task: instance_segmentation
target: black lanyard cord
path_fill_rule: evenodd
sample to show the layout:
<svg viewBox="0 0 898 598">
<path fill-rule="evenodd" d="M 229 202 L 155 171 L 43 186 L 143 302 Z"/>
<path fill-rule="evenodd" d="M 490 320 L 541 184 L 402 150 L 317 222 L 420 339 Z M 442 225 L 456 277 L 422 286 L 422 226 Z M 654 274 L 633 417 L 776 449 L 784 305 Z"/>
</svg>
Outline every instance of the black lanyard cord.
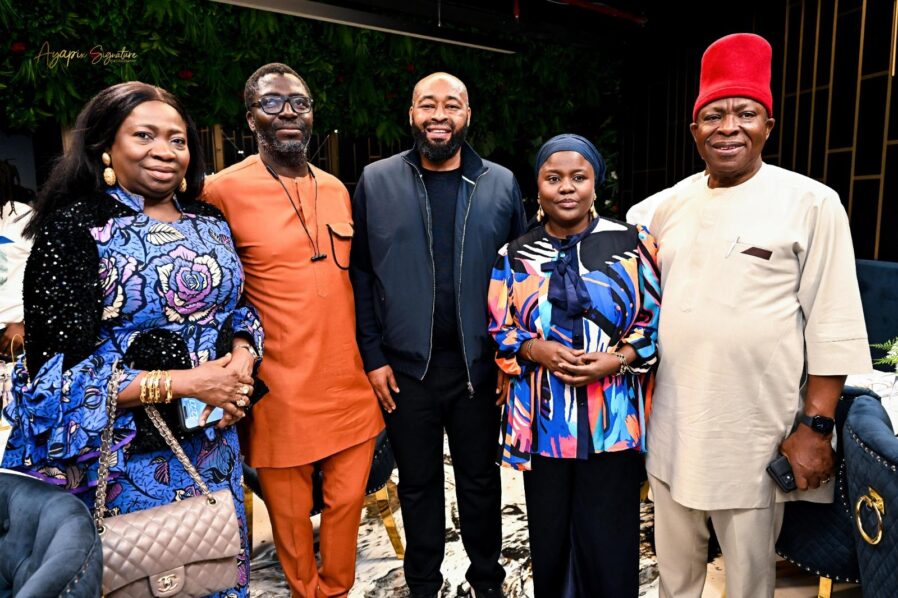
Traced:
<svg viewBox="0 0 898 598">
<path fill-rule="evenodd" d="M 302 212 L 297 206 L 287 188 L 282 181 L 279 175 L 267 164 L 263 162 L 263 164 L 271 176 L 279 183 L 288 199 L 308 239 L 313 252 L 311 259 L 314 262 L 326 259 L 328 255 L 321 252 L 319 248 L 318 239 L 318 215 L 317 208 L 318 190 L 317 179 L 309 166 L 309 173 L 314 183 L 315 194 L 314 195 L 313 206 L 315 214 L 315 234 L 314 239 L 310 232 Z"/>
</svg>

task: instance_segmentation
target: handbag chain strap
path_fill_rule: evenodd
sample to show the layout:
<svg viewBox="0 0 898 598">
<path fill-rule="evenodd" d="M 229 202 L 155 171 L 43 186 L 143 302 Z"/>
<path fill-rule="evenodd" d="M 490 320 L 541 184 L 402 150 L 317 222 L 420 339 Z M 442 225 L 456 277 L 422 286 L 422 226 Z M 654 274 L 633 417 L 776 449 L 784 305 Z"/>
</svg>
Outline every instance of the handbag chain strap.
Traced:
<svg viewBox="0 0 898 598">
<path fill-rule="evenodd" d="M 109 468 L 112 463 L 113 454 L 111 450 L 118 396 L 118 388 L 123 372 L 117 359 L 113 366 L 107 389 L 108 396 L 107 407 L 108 422 L 101 434 L 100 459 L 95 499 L 94 522 L 99 534 L 104 532 L 103 520 L 106 514 L 106 505 Z M 155 407 L 145 404 L 145 410 L 151 421 L 184 468 L 196 484 L 200 491 L 210 504 L 217 503 L 208 487 Z"/>
</svg>

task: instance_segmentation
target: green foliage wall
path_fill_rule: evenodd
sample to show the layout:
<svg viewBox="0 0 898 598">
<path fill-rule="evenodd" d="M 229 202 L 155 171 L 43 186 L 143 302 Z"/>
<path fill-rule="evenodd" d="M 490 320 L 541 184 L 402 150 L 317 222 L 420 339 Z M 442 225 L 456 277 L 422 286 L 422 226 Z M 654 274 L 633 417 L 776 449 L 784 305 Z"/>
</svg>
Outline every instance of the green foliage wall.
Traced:
<svg viewBox="0 0 898 598">
<path fill-rule="evenodd" d="M 277 60 L 293 66 L 308 82 L 316 102 L 316 130 L 336 129 L 353 136 L 373 136 L 387 142 L 408 138 L 407 113 L 413 83 L 430 72 L 446 69 L 466 81 L 473 111 L 471 141 L 483 155 L 511 156 L 525 164 L 546 138 L 564 131 L 579 132 L 594 140 L 609 160 L 613 172 L 616 152 L 620 48 L 611 40 L 599 39 L 591 50 L 516 40 L 524 49 L 515 55 L 505 55 L 199 0 L 148 0 L 142 1 L 0 0 L 0 26 L 9 33 L 0 49 L 0 128 L 10 132 L 32 131 L 47 118 L 69 126 L 85 102 L 102 87 L 133 78 L 166 88 L 183 99 L 197 123 L 239 126 L 245 121 L 242 93 L 246 77 L 260 65 Z M 123 50 L 136 54 L 132 61 L 107 60 L 101 53 Z M 53 67 L 46 51 L 80 51 L 72 58 L 60 56 Z"/>
</svg>

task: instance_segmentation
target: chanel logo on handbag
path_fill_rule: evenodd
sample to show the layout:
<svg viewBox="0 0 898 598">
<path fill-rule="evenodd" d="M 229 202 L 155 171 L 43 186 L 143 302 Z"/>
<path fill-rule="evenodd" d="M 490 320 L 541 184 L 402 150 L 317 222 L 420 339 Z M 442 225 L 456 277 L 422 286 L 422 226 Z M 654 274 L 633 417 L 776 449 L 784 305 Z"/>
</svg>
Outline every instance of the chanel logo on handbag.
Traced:
<svg viewBox="0 0 898 598">
<path fill-rule="evenodd" d="M 164 592 L 168 591 L 172 589 L 176 586 L 178 579 L 177 575 L 172 574 L 160 577 L 157 581 L 157 587 L 159 591 Z"/>
</svg>

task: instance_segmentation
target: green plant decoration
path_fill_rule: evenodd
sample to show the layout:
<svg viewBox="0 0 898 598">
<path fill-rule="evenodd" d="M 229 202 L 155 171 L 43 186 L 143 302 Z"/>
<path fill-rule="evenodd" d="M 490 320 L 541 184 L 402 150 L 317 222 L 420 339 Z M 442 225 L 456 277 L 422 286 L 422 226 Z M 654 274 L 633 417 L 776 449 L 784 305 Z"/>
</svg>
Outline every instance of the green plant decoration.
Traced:
<svg viewBox="0 0 898 598">
<path fill-rule="evenodd" d="M 898 336 L 892 339 L 879 344 L 871 344 L 871 347 L 883 350 L 887 353 L 884 357 L 877 359 L 874 363 L 878 365 L 888 365 L 895 366 L 896 372 L 898 372 Z"/>
<path fill-rule="evenodd" d="M 0 47 L 0 130 L 30 133 L 49 120 L 70 127 L 83 104 L 102 87 L 133 78 L 164 87 L 182 98 L 199 126 L 245 127 L 243 88 L 247 76 L 264 63 L 277 61 L 292 65 L 306 80 L 316 101 L 315 127 L 317 131 L 334 130 L 357 137 L 373 137 L 388 143 L 408 140 L 407 115 L 412 87 L 423 75 L 440 70 L 452 71 L 468 84 L 473 114 L 470 141 L 483 156 L 492 156 L 522 172 L 544 140 L 560 132 L 576 132 L 591 138 L 602 151 L 612 173 L 617 160 L 620 65 L 622 50 L 614 41 L 598 35 L 595 48 L 579 48 L 515 39 L 522 51 L 507 55 L 326 23 L 202 0 L 146 0 L 141 2 L 106 0 L 73 3 L 68 0 L 0 0 L 0 21 L 7 32 Z M 616 196 L 615 179 L 610 176 L 602 197 Z"/>
</svg>

